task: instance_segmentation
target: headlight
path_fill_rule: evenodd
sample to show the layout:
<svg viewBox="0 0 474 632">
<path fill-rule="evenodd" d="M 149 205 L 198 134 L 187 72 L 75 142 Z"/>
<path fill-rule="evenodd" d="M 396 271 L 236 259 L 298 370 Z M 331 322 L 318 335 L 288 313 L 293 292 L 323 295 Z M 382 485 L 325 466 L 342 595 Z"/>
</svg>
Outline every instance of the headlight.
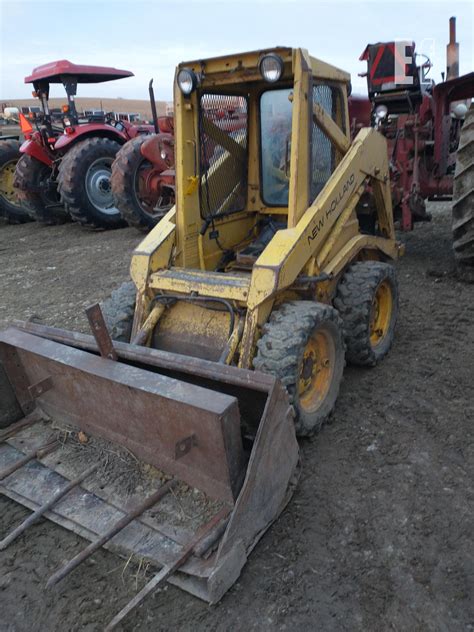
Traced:
<svg viewBox="0 0 474 632">
<path fill-rule="evenodd" d="M 179 71 L 177 77 L 177 82 L 180 89 L 185 96 L 189 95 L 196 89 L 197 85 L 197 77 L 195 73 L 191 70 L 186 68 Z"/>
<path fill-rule="evenodd" d="M 375 109 L 375 115 L 377 119 L 382 120 L 386 117 L 388 113 L 388 109 L 386 105 L 380 104 Z"/>
<path fill-rule="evenodd" d="M 65 126 L 70 126 L 71 124 L 71 122 L 69 118 L 63 118 L 63 122 Z"/>
<path fill-rule="evenodd" d="M 459 103 L 453 106 L 452 107 L 452 113 L 456 119 L 464 119 L 467 113 L 468 109 L 467 105 L 464 103 Z"/>
<path fill-rule="evenodd" d="M 283 62 L 281 58 L 275 54 L 271 53 L 264 56 L 260 59 L 259 65 L 259 69 L 262 76 L 265 81 L 270 83 L 274 83 L 278 81 L 281 77 L 283 73 Z"/>
<path fill-rule="evenodd" d="M 160 155 L 162 159 L 162 160 L 166 160 L 167 156 L 167 154 L 165 150 L 163 148 L 160 153 Z"/>
</svg>

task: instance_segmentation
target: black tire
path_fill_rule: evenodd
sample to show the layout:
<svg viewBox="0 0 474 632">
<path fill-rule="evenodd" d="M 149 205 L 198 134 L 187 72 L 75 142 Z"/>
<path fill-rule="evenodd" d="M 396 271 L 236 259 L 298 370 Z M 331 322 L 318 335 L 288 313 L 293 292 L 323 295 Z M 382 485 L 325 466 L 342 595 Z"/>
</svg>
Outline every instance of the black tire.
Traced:
<svg viewBox="0 0 474 632">
<path fill-rule="evenodd" d="M 453 186 L 452 228 L 454 254 L 458 273 L 463 280 L 474 282 L 474 104 L 466 115 L 460 136 Z"/>
<path fill-rule="evenodd" d="M 398 315 L 399 296 L 397 278 L 395 268 L 390 264 L 374 261 L 353 263 L 344 274 L 339 282 L 334 300 L 334 305 L 342 318 L 346 348 L 346 357 L 348 362 L 360 366 L 374 366 L 387 354 L 393 342 L 395 327 Z M 385 301 L 383 311 L 378 307 L 381 301 Z M 387 318 L 382 318 L 385 312 Z"/>
<path fill-rule="evenodd" d="M 108 330 L 112 339 L 123 342 L 130 342 L 131 332 L 135 307 L 136 297 L 136 287 L 133 282 L 126 282 L 114 290 L 109 298 L 102 302 L 101 307 Z"/>
<path fill-rule="evenodd" d="M 147 205 L 138 195 L 138 180 L 140 169 L 147 166 L 152 167 L 151 163 L 143 157 L 140 150 L 143 143 L 151 137 L 147 135 L 137 137 L 129 141 L 120 149 L 112 166 L 111 186 L 115 202 L 125 220 L 132 226 L 141 231 L 148 231 L 160 221 L 164 213 L 153 213 L 152 205 Z"/>
<path fill-rule="evenodd" d="M 118 228 L 126 225 L 121 216 L 120 212 L 114 205 L 110 184 L 110 176 L 112 163 L 120 146 L 118 142 L 107 138 L 93 137 L 80 141 L 70 149 L 62 160 L 59 169 L 58 186 L 61 198 L 73 219 L 84 226 L 92 228 Z"/>
<path fill-rule="evenodd" d="M 295 428 L 298 436 L 308 436 L 318 431 L 333 411 L 338 394 L 345 364 L 342 322 L 336 310 L 330 306 L 310 301 L 291 301 L 274 310 L 269 320 L 263 327 L 263 334 L 257 344 L 257 354 L 254 360 L 255 369 L 271 374 L 280 379 L 288 391 L 289 397 L 295 411 Z M 314 355 L 308 354 L 308 346 L 317 334 L 328 340 L 330 360 L 325 357 L 321 365 L 322 377 L 326 377 L 323 395 L 316 387 L 316 383 L 309 383 L 313 378 Z M 302 392 L 300 387 L 308 382 L 306 390 Z M 312 403 L 306 400 L 316 396 L 317 400 Z M 311 374 L 308 381 L 308 370 Z M 317 380 L 318 370 L 314 378 Z"/>
<path fill-rule="evenodd" d="M 52 169 L 44 163 L 24 153 L 19 160 L 16 166 L 14 183 L 17 190 L 17 197 L 31 218 L 43 224 L 50 225 L 63 223 L 68 220 L 68 214 L 60 200 L 55 183 L 51 181 Z"/>
<path fill-rule="evenodd" d="M 31 220 L 30 216 L 22 206 L 15 189 L 13 185 L 14 176 L 16 165 L 21 156 L 19 149 L 21 144 L 19 141 L 12 139 L 0 140 L 0 217 L 10 223 L 23 223 Z"/>
</svg>

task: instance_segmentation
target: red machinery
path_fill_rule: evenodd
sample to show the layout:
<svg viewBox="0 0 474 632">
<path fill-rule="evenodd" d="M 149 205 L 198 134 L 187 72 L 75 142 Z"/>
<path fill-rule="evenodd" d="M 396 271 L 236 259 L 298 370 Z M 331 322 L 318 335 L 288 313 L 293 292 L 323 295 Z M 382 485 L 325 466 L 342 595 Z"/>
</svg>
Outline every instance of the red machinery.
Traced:
<svg viewBox="0 0 474 632">
<path fill-rule="evenodd" d="M 174 131 L 173 116 L 157 117 L 152 78 L 149 83 L 149 94 L 155 132 L 151 137 L 141 136 L 128 142 L 120 149 L 112 166 L 111 187 L 115 203 L 123 218 L 131 225 L 146 231 L 153 227 L 174 204 L 175 200 L 174 139 Z"/>
<path fill-rule="evenodd" d="M 156 118 L 155 102 L 151 80 L 149 90 L 154 121 L 158 121 L 155 134 L 149 138 L 137 138 L 130 141 L 120 149 L 113 164 L 111 183 L 115 202 L 121 213 L 129 224 L 146 231 L 153 227 L 174 204 L 175 200 L 174 137 L 173 117 Z M 244 126 L 244 119 L 239 109 L 239 102 L 231 103 L 222 103 L 213 99 L 212 104 L 205 104 L 210 119 L 219 127 L 237 137 Z M 223 158 L 216 149 L 216 144 L 208 140 L 206 144 L 206 155 L 202 154 L 200 160 L 210 163 L 219 162 Z M 188 186 L 198 186 L 197 179 Z"/>
<path fill-rule="evenodd" d="M 24 119 L 23 130 L 27 139 L 19 149 L 23 155 L 17 164 L 15 182 L 19 197 L 35 219 L 47 223 L 54 223 L 65 219 L 68 213 L 78 222 L 93 227 L 114 227 L 123 223 L 120 213 L 114 205 L 110 187 L 111 165 L 120 146 L 140 134 L 152 132 L 153 126 L 136 126 L 126 121 L 116 121 L 112 115 L 101 113 L 82 118 L 77 111 L 75 103 L 77 84 L 100 83 L 132 76 L 132 72 L 113 68 L 77 65 L 65 60 L 60 60 L 38 67 L 25 79 L 25 83 L 32 83 L 34 88 L 33 95 L 40 100 L 42 112 L 35 129 Z M 64 85 L 67 97 L 67 105 L 63 106 L 62 129 L 53 123 L 48 103 L 50 86 L 55 83 Z"/>
<path fill-rule="evenodd" d="M 455 40 L 455 18 L 450 18 L 450 41 L 447 48 L 448 54 L 447 80 L 437 85 L 427 77 L 431 64 L 428 58 L 419 68 L 415 64 L 415 43 L 397 42 L 379 43 L 367 46 L 360 58 L 368 63 L 367 76 L 369 98 L 372 104 L 372 121 L 387 138 L 389 147 L 394 208 L 404 230 L 411 230 L 414 221 L 430 219 L 425 210 L 425 200 L 451 198 L 453 191 L 453 183 L 460 132 L 468 107 L 464 102 L 474 97 L 474 72 L 458 77 L 458 45 Z"/>
</svg>

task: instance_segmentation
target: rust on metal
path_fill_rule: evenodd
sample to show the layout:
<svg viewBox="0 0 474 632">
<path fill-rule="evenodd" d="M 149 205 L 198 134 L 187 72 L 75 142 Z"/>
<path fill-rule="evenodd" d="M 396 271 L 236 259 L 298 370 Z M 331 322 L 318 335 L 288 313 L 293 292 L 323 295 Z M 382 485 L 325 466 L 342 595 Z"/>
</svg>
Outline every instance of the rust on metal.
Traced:
<svg viewBox="0 0 474 632">
<path fill-rule="evenodd" d="M 299 454 L 288 396 L 280 382 L 271 376 L 178 354 L 125 343 L 114 343 L 119 361 L 115 362 L 99 357 L 99 346 L 92 336 L 57 329 L 32 323 L 22 323 L 0 333 L 0 352 L 9 354 L 16 364 L 23 367 L 27 384 L 34 384 L 50 375 L 54 386 L 35 401 L 39 410 L 96 436 L 108 439 L 131 450 L 137 457 L 214 498 L 225 502 L 230 512 L 227 520 L 201 541 L 192 554 L 179 568 L 179 572 L 167 576 L 168 581 L 211 603 L 216 603 L 234 582 L 254 546 L 287 504 L 294 490 L 299 470 Z M 107 507 L 108 517 L 92 535 L 89 530 L 90 509 L 72 506 L 76 494 L 73 490 L 47 517 L 91 540 L 106 532 L 116 519 L 116 507 L 90 493 L 91 507 Z M 0 487 L 6 495 L 34 509 L 57 490 L 39 497 L 34 495 L 41 486 L 31 482 L 32 468 L 24 468 L 28 477 L 16 488 L 16 476 L 8 478 Z M 148 555 L 159 568 L 171 566 L 186 545 L 186 538 L 162 540 L 158 530 L 151 540 L 154 549 Z M 123 546 L 124 553 L 143 552 L 136 542 L 129 540 L 127 528 L 103 546 Z M 176 459 L 176 445 L 184 440 L 190 451 Z M 11 462 L 11 452 L 6 448 L 3 467 Z M 131 523 L 130 529 L 137 529 L 145 515 Z M 165 523 L 164 538 L 170 536 Z M 242 443 L 242 435 L 250 439 Z M 17 393 L 14 379 L 12 386 Z"/>
<path fill-rule="evenodd" d="M 45 417 L 39 411 L 35 410 L 25 417 L 19 420 L 0 433 L 0 443 L 6 441 L 13 436 L 19 432 L 41 421 Z"/>
<path fill-rule="evenodd" d="M 208 544 L 207 548 L 211 547 L 215 538 L 212 537 L 214 531 L 220 532 L 221 523 L 226 520 L 229 510 L 224 508 L 202 527 L 188 545 L 184 546 L 180 554 L 175 561 L 170 564 L 163 567 L 144 587 L 114 618 L 106 627 L 104 632 L 109 632 L 115 629 L 120 622 L 135 608 L 143 601 L 143 599 L 165 581 L 184 564 L 200 545 L 201 554 L 206 553 L 202 546 L 204 541 Z"/>
<path fill-rule="evenodd" d="M 198 444 L 197 438 L 195 434 L 193 434 L 177 442 L 175 446 L 175 459 L 178 459 L 186 455 L 192 448 L 197 446 Z"/>
<path fill-rule="evenodd" d="M 16 471 L 31 461 L 37 458 L 39 459 L 42 458 L 54 450 L 58 448 L 60 444 L 58 440 L 53 440 L 34 450 L 30 452 L 20 459 L 4 469 L 5 470 L 0 471 L 0 481 L 9 476 Z"/>
<path fill-rule="evenodd" d="M 89 476 L 97 470 L 100 464 L 94 464 L 60 490 L 49 500 L 42 505 L 37 509 L 19 525 L 2 540 L 0 542 L 0 551 L 5 549 L 22 533 L 30 526 L 33 524 L 67 494 L 85 480 Z"/>
<path fill-rule="evenodd" d="M 102 311 L 98 302 L 85 310 L 92 332 L 102 357 L 117 361 L 117 355 L 114 349 L 114 346 L 106 325 Z"/>
<path fill-rule="evenodd" d="M 134 348 L 134 346 L 126 343 L 115 341 L 114 346 L 119 358 L 133 362 L 142 362 L 151 366 L 163 369 L 175 370 L 189 375 L 193 375 L 237 386 L 247 387 L 263 393 L 269 393 L 275 380 L 272 376 L 259 372 L 216 363 L 212 361 L 147 347 Z M 99 348 L 93 337 L 86 334 L 64 330 L 36 323 L 20 321 L 13 322 L 15 328 L 28 333 L 87 351 L 99 352 Z"/>
<path fill-rule="evenodd" d="M 45 413 L 79 428 L 85 432 L 122 445 L 144 461 L 193 486 L 197 487 L 214 499 L 231 502 L 237 497 L 245 471 L 245 459 L 242 442 L 239 405 L 235 396 L 206 388 L 136 366 L 106 360 L 72 347 L 14 329 L 0 333 L 0 347 L 10 346 L 28 372 L 29 382 L 34 383 L 46 374 L 52 376 L 54 387 L 36 401 Z M 175 457 L 177 442 L 193 433 L 199 438 L 199 444 L 177 461 Z M 146 364 L 147 348 L 135 347 L 137 363 Z"/>
<path fill-rule="evenodd" d="M 49 376 L 28 387 L 28 390 L 32 398 L 35 399 L 39 397 L 44 393 L 51 389 L 53 385 L 51 377 Z"/>
<path fill-rule="evenodd" d="M 32 398 L 29 389 L 30 383 L 23 367 L 17 355 L 13 349 L 6 347 L 0 347 L 0 361 L 2 362 L 10 383 L 15 385 L 14 389 L 17 401 L 25 416 L 33 412 L 35 407 L 35 402 Z"/>
<path fill-rule="evenodd" d="M 49 579 L 47 583 L 47 587 L 51 587 L 60 581 L 80 564 L 87 559 L 126 526 L 145 511 L 154 505 L 160 500 L 177 484 L 177 480 L 170 480 L 159 488 L 156 492 L 151 495 L 124 516 L 105 533 L 80 552 L 64 566 L 53 574 Z"/>
<path fill-rule="evenodd" d="M 145 345 L 150 335 L 153 331 L 166 308 L 165 304 L 161 303 L 154 306 L 142 327 L 136 335 L 132 340 L 132 344 L 141 345 Z"/>
</svg>

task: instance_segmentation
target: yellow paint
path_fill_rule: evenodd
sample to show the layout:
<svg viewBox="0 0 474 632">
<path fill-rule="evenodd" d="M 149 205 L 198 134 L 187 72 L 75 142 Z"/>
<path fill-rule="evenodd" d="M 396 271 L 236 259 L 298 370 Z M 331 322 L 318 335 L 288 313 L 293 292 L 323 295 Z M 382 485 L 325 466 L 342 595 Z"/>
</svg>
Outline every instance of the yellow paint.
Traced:
<svg viewBox="0 0 474 632">
<path fill-rule="evenodd" d="M 165 306 L 163 302 L 156 302 L 142 326 L 136 335 L 140 336 L 144 334 L 146 335 L 147 342 L 149 338 L 165 310 Z M 132 338 L 132 342 L 134 342 L 135 336 Z"/>
<path fill-rule="evenodd" d="M 153 338 L 181 348 L 184 340 L 204 353 L 214 344 L 216 350 L 228 349 L 227 362 L 238 356 L 240 367 L 251 368 L 257 341 L 275 303 L 279 304 L 286 297 L 299 298 L 298 276 L 326 273 L 330 278 L 315 287 L 315 300 L 330 302 L 341 274 L 352 261 L 359 259 L 389 259 L 398 257 L 402 250 L 395 240 L 388 173 L 386 140 L 374 129 L 363 129 L 350 144 L 347 96 L 350 76 L 342 70 L 311 57 L 306 50 L 283 47 L 181 63 L 176 69 L 189 68 L 199 75 L 199 88 L 186 98 L 174 82 L 176 185 L 176 205 L 137 247 L 132 258 L 131 274 L 139 292 L 134 328 L 135 334 L 149 317 L 151 301 L 156 292 L 184 297 L 195 296 L 224 298 L 243 311 L 244 326 L 228 340 L 228 315 L 179 300 L 161 316 Z M 261 56 L 270 52 L 280 55 L 284 65 L 280 86 L 292 90 L 292 117 L 289 180 L 289 207 L 270 207 L 261 200 L 260 96 L 271 87 L 262 80 L 258 67 Z M 199 126 L 201 92 L 244 97 L 247 102 L 248 143 L 245 148 L 212 117 L 205 117 Z M 334 170 L 319 195 L 310 203 L 311 134 L 314 120 L 332 143 L 336 158 Z M 360 235 L 356 213 L 357 201 L 368 184 L 373 191 L 378 225 L 383 236 Z M 261 223 L 269 214 L 279 221 L 287 220 L 287 228 L 277 231 L 261 252 L 256 250 L 255 263 L 246 252 L 239 263 L 226 255 L 242 250 L 258 237 Z M 206 175 L 200 176 L 200 135 L 204 133 L 231 154 L 212 161 Z M 335 118 L 312 101 L 313 83 L 328 85 L 339 90 L 342 99 L 336 101 Z M 200 188 L 219 186 L 221 206 L 212 221 L 204 221 L 209 212 L 204 196 L 200 199 Z M 241 211 L 226 215 L 230 199 L 239 186 L 248 195 Z M 324 357 L 329 342 L 324 338 L 311 340 L 307 358 Z M 316 380 L 318 392 L 330 378 L 318 359 Z M 246 181 L 238 169 L 233 169 L 232 164 L 243 165 Z M 302 392 L 312 404 L 305 385 Z M 205 328 L 196 321 L 205 318 Z"/>
<path fill-rule="evenodd" d="M 393 311 L 393 299 L 391 287 L 387 281 L 383 281 L 376 290 L 371 308 L 370 325 L 370 341 L 373 348 L 377 347 L 385 340 L 390 327 Z"/>
<path fill-rule="evenodd" d="M 197 176 L 188 176 L 187 180 L 188 184 L 185 190 L 185 196 L 190 196 L 194 194 L 198 189 L 199 185 L 199 177 Z"/>
<path fill-rule="evenodd" d="M 308 413 L 313 413 L 318 410 L 324 401 L 331 386 L 335 364 L 335 346 L 333 338 L 328 330 L 321 326 L 309 339 L 304 350 L 300 370 L 298 386 L 299 403 L 301 408 Z"/>
<path fill-rule="evenodd" d="M 5 198 L 9 203 L 15 206 L 20 206 L 16 194 L 14 186 L 15 167 L 16 167 L 17 160 L 12 160 L 12 161 L 5 163 L 0 170 L 0 196 Z"/>
<path fill-rule="evenodd" d="M 172 293 L 188 294 L 195 292 L 201 295 L 205 296 L 226 298 L 246 303 L 250 284 L 250 276 L 247 274 L 239 274 L 223 273 L 194 270 L 188 270 L 181 268 L 170 268 L 170 269 L 159 271 L 151 275 L 149 279 L 149 287 L 156 290 L 160 290 Z"/>
<path fill-rule="evenodd" d="M 329 116 L 321 105 L 317 103 L 313 103 L 313 117 L 316 123 L 330 139 L 340 153 L 344 154 L 349 150 L 350 146 L 349 131 L 346 135 L 333 119 Z"/>
</svg>

